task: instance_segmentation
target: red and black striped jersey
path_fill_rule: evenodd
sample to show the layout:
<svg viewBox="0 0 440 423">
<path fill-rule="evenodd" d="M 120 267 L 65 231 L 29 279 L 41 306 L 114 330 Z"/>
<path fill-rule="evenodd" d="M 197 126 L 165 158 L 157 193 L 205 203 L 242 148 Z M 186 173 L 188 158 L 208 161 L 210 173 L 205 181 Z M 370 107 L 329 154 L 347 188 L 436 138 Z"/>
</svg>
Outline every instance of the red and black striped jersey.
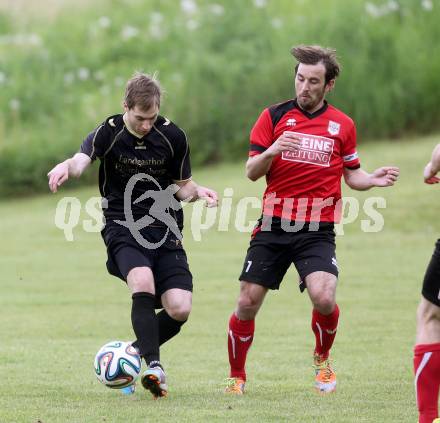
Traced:
<svg viewBox="0 0 440 423">
<path fill-rule="evenodd" d="M 351 169 L 359 168 L 360 164 L 356 149 L 356 129 L 352 119 L 339 110 L 325 102 L 322 108 L 312 114 L 301 109 L 295 100 L 291 100 L 264 109 L 251 131 L 249 156 L 251 157 L 262 153 L 286 131 L 294 132 L 301 141 L 299 150 L 292 152 L 285 152 L 274 158 L 266 177 L 267 186 L 263 198 L 263 214 L 290 220 L 334 222 L 340 220 L 334 213 L 340 209 L 341 199 L 341 179 L 344 167 Z"/>
</svg>

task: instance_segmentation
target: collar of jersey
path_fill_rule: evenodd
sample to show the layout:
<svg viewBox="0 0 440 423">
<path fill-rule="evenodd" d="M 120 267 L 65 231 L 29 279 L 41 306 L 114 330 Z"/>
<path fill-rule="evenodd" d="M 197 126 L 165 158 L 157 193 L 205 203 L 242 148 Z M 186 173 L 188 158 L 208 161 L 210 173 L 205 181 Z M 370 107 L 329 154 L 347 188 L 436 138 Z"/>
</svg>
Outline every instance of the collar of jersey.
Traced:
<svg viewBox="0 0 440 423">
<path fill-rule="evenodd" d="M 298 105 L 296 97 L 293 101 L 294 102 L 294 106 L 305 116 L 310 119 L 316 118 L 317 117 L 324 113 L 327 109 L 328 108 L 328 104 L 326 100 L 324 100 L 324 103 L 322 107 L 316 111 L 312 113 L 310 113 L 304 110 Z"/>
<path fill-rule="evenodd" d="M 141 139 L 144 137 L 144 136 L 137 133 L 133 130 L 130 127 L 127 121 L 126 120 L 126 116 L 124 112 L 123 117 L 124 124 L 129 133 L 135 136 L 136 138 Z"/>
</svg>

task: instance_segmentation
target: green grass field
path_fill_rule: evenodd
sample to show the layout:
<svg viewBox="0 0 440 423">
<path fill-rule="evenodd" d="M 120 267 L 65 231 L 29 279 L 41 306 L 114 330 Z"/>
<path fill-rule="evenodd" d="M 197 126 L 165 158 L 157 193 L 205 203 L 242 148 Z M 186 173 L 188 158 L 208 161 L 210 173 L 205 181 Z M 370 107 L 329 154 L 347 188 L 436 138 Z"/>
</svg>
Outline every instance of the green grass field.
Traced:
<svg viewBox="0 0 440 423">
<path fill-rule="evenodd" d="M 1 268 L 0 323 L 0 357 L 2 380 L 0 387 L 0 422 L 147 422 L 151 421 L 196 422 L 227 421 L 260 422 L 415 422 L 417 418 L 413 389 L 412 350 L 415 328 L 415 310 L 420 297 L 421 279 L 440 230 L 437 187 L 422 184 L 421 172 L 438 137 L 402 141 L 389 141 L 359 146 L 363 167 L 369 170 L 384 164 L 395 164 L 401 167 L 401 180 L 395 188 L 359 193 L 345 189 L 345 194 L 363 200 L 370 195 L 386 197 L 387 207 L 384 211 L 385 229 L 378 233 L 362 233 L 360 223 L 363 216 L 344 228 L 345 234 L 337 239 L 337 250 L 341 273 L 338 291 L 341 319 L 333 356 L 339 379 L 337 393 L 328 397 L 317 396 L 313 391 L 311 356 L 314 340 L 310 327 L 311 308 L 307 296 L 298 294 L 296 274 L 291 269 L 279 291 L 269 295 L 257 319 L 255 340 L 249 355 L 247 394 L 240 398 L 225 396 L 222 392 L 227 374 L 226 327 L 239 290 L 237 280 L 250 235 L 233 230 L 221 233 L 214 228 L 203 234 L 202 242 L 195 242 L 187 230 L 186 245 L 195 282 L 193 312 L 181 335 L 162 348 L 162 359 L 168 374 L 170 393 L 167 399 L 155 401 L 141 389 L 133 396 L 128 398 L 99 384 L 93 373 L 93 358 L 100 346 L 111 339 L 133 340 L 130 319 L 130 298 L 124 284 L 106 274 L 105 251 L 99 234 L 75 229 L 75 242 L 67 242 L 53 223 L 56 203 L 64 195 L 75 195 L 83 201 L 98 192 L 93 189 L 65 190 L 55 196 L 49 194 L 29 199 L 10 200 L 0 203 L 0 264 Z M 195 179 L 222 192 L 225 187 L 234 187 L 235 197 L 261 195 L 263 183 L 252 183 L 244 178 L 243 163 L 195 170 Z"/>
</svg>

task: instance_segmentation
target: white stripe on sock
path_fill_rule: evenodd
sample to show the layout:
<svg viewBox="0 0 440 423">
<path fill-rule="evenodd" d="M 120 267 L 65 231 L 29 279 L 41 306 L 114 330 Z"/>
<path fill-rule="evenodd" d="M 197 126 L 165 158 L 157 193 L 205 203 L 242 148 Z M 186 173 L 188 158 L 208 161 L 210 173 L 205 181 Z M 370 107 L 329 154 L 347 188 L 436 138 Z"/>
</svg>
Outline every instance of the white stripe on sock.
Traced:
<svg viewBox="0 0 440 423">
<path fill-rule="evenodd" d="M 232 354 L 234 359 L 236 358 L 235 351 L 235 338 L 234 338 L 232 330 L 229 330 L 229 336 L 231 340 L 232 348 Z"/>
<path fill-rule="evenodd" d="M 415 385 L 416 401 L 417 406 L 418 404 L 417 387 L 418 379 L 425 366 L 426 366 L 430 358 L 431 358 L 432 352 L 426 352 L 423 357 L 421 362 L 416 371 L 415 378 Z"/>
<path fill-rule="evenodd" d="M 320 341 L 320 346 L 322 347 L 323 342 L 322 339 L 322 330 L 318 322 L 316 322 L 316 325 L 319 331 Z"/>
</svg>

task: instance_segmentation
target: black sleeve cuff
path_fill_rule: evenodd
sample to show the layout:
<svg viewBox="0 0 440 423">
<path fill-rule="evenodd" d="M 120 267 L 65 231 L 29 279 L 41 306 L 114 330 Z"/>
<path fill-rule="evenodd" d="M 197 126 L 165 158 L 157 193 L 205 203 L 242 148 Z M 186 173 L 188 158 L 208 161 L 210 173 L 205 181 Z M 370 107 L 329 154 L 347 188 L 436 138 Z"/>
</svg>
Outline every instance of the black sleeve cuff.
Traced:
<svg viewBox="0 0 440 423">
<path fill-rule="evenodd" d="M 345 166 L 346 169 L 353 170 L 359 169 L 361 166 L 359 163 L 358 165 L 352 166 Z"/>
<path fill-rule="evenodd" d="M 250 151 L 256 151 L 261 153 L 267 150 L 268 149 L 260 145 L 251 143 L 250 146 Z"/>
</svg>

